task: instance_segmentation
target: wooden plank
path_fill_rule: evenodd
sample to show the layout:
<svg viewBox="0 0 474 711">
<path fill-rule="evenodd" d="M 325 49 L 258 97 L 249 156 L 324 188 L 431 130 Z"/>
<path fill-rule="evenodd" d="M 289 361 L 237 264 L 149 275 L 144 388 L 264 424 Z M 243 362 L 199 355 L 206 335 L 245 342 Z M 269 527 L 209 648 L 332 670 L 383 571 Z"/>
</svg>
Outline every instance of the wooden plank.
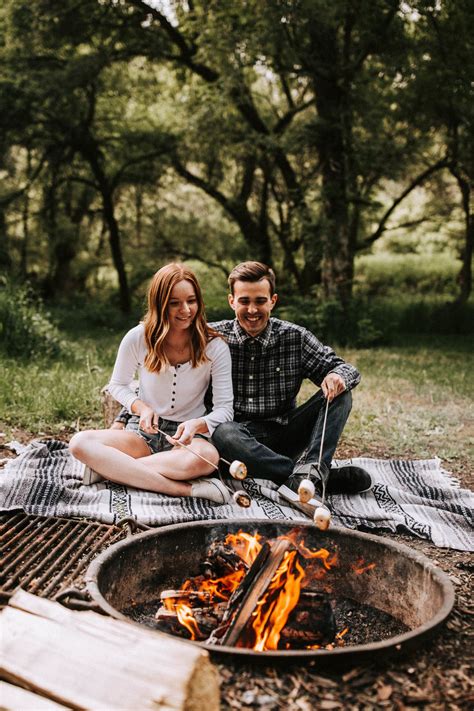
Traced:
<svg viewBox="0 0 474 711">
<path fill-rule="evenodd" d="M 79 630 L 93 634 L 121 645 L 127 644 L 132 645 L 138 643 L 143 646 L 146 639 L 154 648 L 157 643 L 157 639 L 161 639 L 162 644 L 166 646 L 172 659 L 176 654 L 185 664 L 193 664 L 196 659 L 200 657 L 208 659 L 209 655 L 206 650 L 140 626 L 95 613 L 91 611 L 81 611 L 80 614 L 63 606 L 46 599 L 38 597 L 20 589 L 10 598 L 9 607 L 20 610 L 75 627 Z"/>
<path fill-rule="evenodd" d="M 263 561 L 258 558 L 255 560 L 241 584 L 246 588 L 246 592 L 234 617 L 222 640 L 222 644 L 230 646 L 235 646 L 259 600 L 263 596 L 269 585 L 285 554 L 292 545 L 289 540 L 284 539 L 275 541 L 271 547 L 271 551 L 264 557 Z M 253 583 L 248 587 L 245 581 L 248 575 Z"/>
<path fill-rule="evenodd" d="M 0 681 L 0 707 L 1 711 L 66 711 L 69 707 L 64 706 L 44 697 L 38 695 L 32 692 L 5 682 Z"/>
<path fill-rule="evenodd" d="M 206 651 L 194 646 L 128 623 L 104 617 L 95 613 L 69 611 L 55 603 L 23 592 L 11 599 L 17 607 L 8 606 L 0 615 L 3 628 L 1 674 L 8 680 L 34 689 L 63 705 L 76 709 L 100 708 L 115 709 L 161 709 L 165 711 L 201 711 L 204 707 L 208 711 L 219 711 L 218 677 Z M 21 606 L 29 608 L 26 612 Z"/>
</svg>

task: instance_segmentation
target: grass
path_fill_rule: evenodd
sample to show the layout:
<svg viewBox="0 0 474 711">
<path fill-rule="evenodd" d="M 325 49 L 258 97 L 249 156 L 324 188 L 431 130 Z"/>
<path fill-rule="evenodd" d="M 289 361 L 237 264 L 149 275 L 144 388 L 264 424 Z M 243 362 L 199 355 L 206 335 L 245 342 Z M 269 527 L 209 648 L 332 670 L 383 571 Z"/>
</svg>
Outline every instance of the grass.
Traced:
<svg viewBox="0 0 474 711">
<path fill-rule="evenodd" d="M 474 407 L 472 395 L 474 391 L 474 366 L 472 353 L 466 340 L 460 337 L 425 339 L 416 342 L 413 338 L 407 339 L 403 345 L 373 349 L 348 349 L 340 352 L 344 358 L 358 367 L 362 375 L 361 383 L 354 392 L 353 409 L 339 447 L 339 453 L 381 455 L 396 458 L 412 457 L 427 458 L 438 456 L 445 462 L 454 463 L 472 456 L 474 447 Z M 304 399 L 315 389 L 312 383 L 306 382 L 301 394 Z"/>
<path fill-rule="evenodd" d="M 344 358 L 358 367 L 362 375 L 361 383 L 354 392 L 354 406 L 337 453 L 341 456 L 372 455 L 400 458 L 406 457 L 429 458 L 437 456 L 447 463 L 465 462 L 473 451 L 474 439 L 474 367 L 471 344 L 463 337 L 417 337 L 406 337 L 399 345 L 372 349 L 343 349 L 339 351 Z M 69 336 L 73 354 L 58 360 L 38 360 L 31 362 L 0 356 L 0 365 L 4 376 L 0 383 L 1 428 L 6 437 L 14 437 L 17 428 L 35 435 L 40 433 L 57 434 L 102 425 L 100 391 L 109 379 L 121 333 L 98 328 L 92 337 Z M 316 388 L 309 380 L 303 384 L 300 400 L 309 396 Z"/>
<path fill-rule="evenodd" d="M 17 428 L 24 429 L 34 433 L 44 432 L 53 433 L 66 429 L 76 429 L 88 427 L 101 427 L 103 423 L 100 402 L 100 390 L 107 382 L 111 372 L 120 335 L 106 334 L 94 341 L 84 338 L 72 343 L 72 354 L 65 358 L 54 360 L 39 359 L 31 362 L 10 358 L 0 355 L 0 367 L 4 376 L 0 382 L 0 409 L 3 429 L 7 435 Z"/>
</svg>

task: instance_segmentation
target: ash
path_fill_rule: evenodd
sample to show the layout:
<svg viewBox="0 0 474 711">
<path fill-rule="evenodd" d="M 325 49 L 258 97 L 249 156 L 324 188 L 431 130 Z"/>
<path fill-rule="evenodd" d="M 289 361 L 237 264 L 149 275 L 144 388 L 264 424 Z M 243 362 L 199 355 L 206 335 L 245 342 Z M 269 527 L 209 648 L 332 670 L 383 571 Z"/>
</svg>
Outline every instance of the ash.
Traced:
<svg viewBox="0 0 474 711">
<path fill-rule="evenodd" d="M 339 633 L 347 627 L 349 631 L 344 635 L 344 646 L 346 647 L 365 644 L 384 640 L 409 631 L 408 627 L 392 616 L 374 607 L 357 602 L 348 598 L 331 598 L 337 629 Z M 134 605 L 122 610 L 122 613 L 136 622 L 152 629 L 168 633 L 169 629 L 164 629 L 159 621 L 155 619 L 155 613 L 162 604 L 158 596 L 156 599 L 140 605 Z M 189 640 L 189 634 L 183 626 L 173 635 Z"/>
</svg>

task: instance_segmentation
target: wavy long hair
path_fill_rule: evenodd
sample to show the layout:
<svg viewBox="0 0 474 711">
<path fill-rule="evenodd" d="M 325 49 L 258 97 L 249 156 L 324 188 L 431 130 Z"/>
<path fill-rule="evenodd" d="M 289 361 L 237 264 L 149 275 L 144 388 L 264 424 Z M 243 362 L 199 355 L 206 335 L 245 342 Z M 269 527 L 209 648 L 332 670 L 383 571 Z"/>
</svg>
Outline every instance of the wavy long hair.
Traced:
<svg viewBox="0 0 474 711">
<path fill-rule="evenodd" d="M 169 364 L 164 347 L 164 343 L 170 329 L 170 323 L 168 313 L 168 306 L 172 290 L 180 281 L 185 280 L 191 283 L 195 291 L 198 309 L 195 317 L 190 327 L 191 335 L 191 356 L 192 366 L 196 367 L 209 360 L 205 352 L 208 342 L 220 334 L 207 326 L 202 293 L 197 279 L 192 271 L 182 264 L 176 263 L 171 263 L 158 270 L 152 278 L 147 293 L 148 309 L 143 320 L 147 353 L 144 364 L 149 371 L 159 373 Z"/>
</svg>

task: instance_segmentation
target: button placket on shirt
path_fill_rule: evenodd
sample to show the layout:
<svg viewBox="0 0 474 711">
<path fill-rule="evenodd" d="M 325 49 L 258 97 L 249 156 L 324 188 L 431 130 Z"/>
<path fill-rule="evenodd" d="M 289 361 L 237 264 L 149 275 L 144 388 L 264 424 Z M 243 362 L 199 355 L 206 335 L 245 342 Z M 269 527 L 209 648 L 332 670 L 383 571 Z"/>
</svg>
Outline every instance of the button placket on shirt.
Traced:
<svg viewBox="0 0 474 711">
<path fill-rule="evenodd" d="M 255 379 L 255 367 L 256 349 L 257 347 L 255 342 L 251 342 L 249 345 L 250 353 L 249 363 L 250 363 L 248 374 L 248 379 L 249 383 L 248 388 L 249 395 L 248 400 L 249 403 L 253 403 L 257 394 L 257 390 L 256 389 L 258 385 L 257 381 Z"/>
<path fill-rule="evenodd" d="M 171 409 L 174 409 L 175 405 L 172 403 L 175 403 L 176 399 L 177 376 L 177 368 L 179 368 L 179 365 L 175 367 L 173 376 L 172 389 L 171 396 L 172 394 L 171 401 Z"/>
</svg>

